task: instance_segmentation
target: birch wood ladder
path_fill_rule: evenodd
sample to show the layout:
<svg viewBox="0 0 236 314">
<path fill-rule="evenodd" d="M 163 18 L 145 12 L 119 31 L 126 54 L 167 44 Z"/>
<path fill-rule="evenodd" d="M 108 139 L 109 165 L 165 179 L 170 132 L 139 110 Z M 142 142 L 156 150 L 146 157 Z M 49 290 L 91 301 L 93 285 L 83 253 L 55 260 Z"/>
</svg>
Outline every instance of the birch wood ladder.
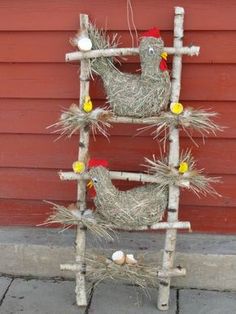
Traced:
<svg viewBox="0 0 236 314">
<path fill-rule="evenodd" d="M 167 310 L 169 301 L 171 277 L 176 276 L 185 275 L 185 269 L 180 270 L 173 268 L 176 243 L 177 229 L 190 228 L 190 222 L 178 222 L 179 196 L 180 192 L 179 187 L 171 185 L 169 189 L 168 211 L 167 222 L 160 222 L 150 227 L 140 228 L 141 230 L 150 229 L 166 229 L 165 245 L 163 254 L 162 269 L 159 278 L 159 287 L 158 308 L 161 310 Z M 169 54 L 173 54 L 172 83 L 171 102 L 178 102 L 180 94 L 182 63 L 182 55 L 197 55 L 199 52 L 199 46 L 183 47 L 183 33 L 184 9 L 180 7 L 175 7 L 174 30 L 174 43 L 173 47 L 165 47 L 165 51 Z M 105 56 L 137 55 L 139 52 L 138 48 L 111 48 L 113 49 L 94 50 L 87 52 L 75 52 L 66 54 L 66 61 L 81 60 L 80 75 L 80 107 L 82 107 L 85 96 L 89 95 L 89 68 L 88 63 L 90 58 Z M 84 226 L 80 224 L 77 229 L 76 242 L 76 263 L 71 265 L 69 264 L 61 265 L 61 270 L 67 270 L 74 271 L 76 275 L 76 300 L 78 306 L 87 306 L 85 277 L 86 271 L 85 259 L 86 239 L 86 234 Z M 89 178 L 86 172 L 82 175 L 78 175 L 70 172 L 59 172 L 61 180 L 78 180 L 77 199 L 78 207 L 82 213 L 86 211 L 86 181 Z M 177 127 L 172 127 L 169 133 L 169 165 L 176 167 L 179 165 L 179 131 Z M 134 173 L 110 171 L 111 178 L 113 179 L 148 182 L 159 182 L 149 175 Z M 89 129 L 86 127 L 80 130 L 79 147 L 79 160 L 87 164 L 89 148 Z M 109 120 L 114 123 L 144 123 L 141 119 L 136 119 L 124 117 L 116 117 Z M 80 14 L 80 30 L 86 37 L 88 24 L 88 16 L 84 14 Z M 148 123 L 147 117 L 144 122 Z M 149 123 L 153 123 L 152 119 Z"/>
</svg>

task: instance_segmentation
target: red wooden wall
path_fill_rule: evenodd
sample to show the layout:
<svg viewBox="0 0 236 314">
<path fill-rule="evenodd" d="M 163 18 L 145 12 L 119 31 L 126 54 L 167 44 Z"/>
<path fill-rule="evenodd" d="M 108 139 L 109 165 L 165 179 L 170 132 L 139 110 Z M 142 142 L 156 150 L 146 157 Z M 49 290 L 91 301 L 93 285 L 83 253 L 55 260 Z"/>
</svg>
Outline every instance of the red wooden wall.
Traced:
<svg viewBox="0 0 236 314">
<path fill-rule="evenodd" d="M 77 159 L 77 138 L 64 139 L 54 142 L 55 138 L 46 127 L 58 119 L 61 109 L 67 107 L 79 98 L 78 69 L 77 64 L 65 64 L 64 59 L 65 53 L 73 50 L 69 43 L 69 39 L 75 32 L 79 24 L 79 13 L 88 13 L 90 17 L 99 26 L 120 34 L 123 47 L 130 45 L 126 14 L 126 0 L 20 0 L 0 0 L 0 191 L 0 225 L 34 225 L 43 221 L 50 210 L 41 200 L 45 199 L 60 202 L 70 202 L 75 199 L 75 183 L 61 182 L 56 174 L 59 169 L 69 170 L 73 161 Z M 220 198 L 204 197 L 200 199 L 189 193 L 184 192 L 181 197 L 181 219 L 190 220 L 194 231 L 236 233 L 236 196 L 235 189 L 236 167 L 236 131 L 235 127 L 236 101 L 235 85 L 236 81 L 236 21 L 235 16 L 236 4 L 234 0 L 177 1 L 165 0 L 132 0 L 133 9 L 136 26 L 139 31 L 145 30 L 155 25 L 161 29 L 166 45 L 172 45 L 173 12 L 176 5 L 182 6 L 186 9 L 185 28 L 185 46 L 193 43 L 202 47 L 200 57 L 184 57 L 183 76 L 181 99 L 184 105 L 199 107 L 210 108 L 221 113 L 218 122 L 228 127 L 224 133 L 220 133 L 217 138 L 213 137 L 208 138 L 204 146 L 199 138 L 195 139 L 201 144 L 198 150 L 184 135 L 182 139 L 183 147 L 192 146 L 200 168 L 205 168 L 210 175 L 221 175 L 223 183 L 216 188 L 224 196 Z M 125 125 L 112 127 L 110 144 L 101 136 L 91 145 L 92 157 L 106 157 L 110 162 L 110 169 L 135 170 L 142 168 L 138 165 L 143 163 L 143 156 L 151 157 L 153 153 L 159 153 L 158 143 L 153 141 L 148 133 L 134 138 L 134 128 Z M 95 103 L 100 104 L 105 101 L 100 82 L 96 81 L 92 83 L 91 94 Z M 133 71 L 138 68 L 137 59 L 126 60 L 123 70 Z"/>
</svg>

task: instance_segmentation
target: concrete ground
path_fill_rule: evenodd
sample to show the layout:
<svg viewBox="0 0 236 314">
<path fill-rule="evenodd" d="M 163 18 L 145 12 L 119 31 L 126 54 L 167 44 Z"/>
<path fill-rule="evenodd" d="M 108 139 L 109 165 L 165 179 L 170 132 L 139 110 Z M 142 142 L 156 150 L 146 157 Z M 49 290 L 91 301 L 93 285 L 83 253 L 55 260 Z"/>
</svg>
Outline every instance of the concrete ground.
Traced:
<svg viewBox="0 0 236 314">
<path fill-rule="evenodd" d="M 102 284 L 94 289 L 89 306 L 85 309 L 79 309 L 75 304 L 75 299 L 73 273 L 60 271 L 60 264 L 75 262 L 74 248 L 75 230 L 68 230 L 63 233 L 58 233 L 59 230 L 47 228 L 13 228 L 1 227 L 0 233 L 0 314 L 15 314 L 19 313 L 34 314 L 119 314 L 144 314 L 160 313 L 156 308 L 157 291 L 151 289 L 148 296 L 135 287 L 116 282 Z M 179 278 L 173 278 L 171 282 L 174 287 L 171 292 L 170 309 L 164 313 L 187 314 L 230 314 L 236 313 L 236 236 L 196 234 L 178 234 L 177 245 L 177 252 L 175 258 L 175 266 L 180 265 L 187 269 L 187 276 Z M 161 266 L 164 243 L 164 234 L 148 233 L 136 233 L 122 232 L 114 242 L 95 241 L 88 233 L 87 242 L 88 250 L 97 250 L 102 254 L 110 256 L 114 250 L 121 249 L 128 253 L 134 253 L 137 257 L 147 253 L 157 264 Z M 64 280 L 54 280 L 63 276 Z"/>
<path fill-rule="evenodd" d="M 83 314 L 144 314 L 161 313 L 156 308 L 156 300 L 157 292 L 153 289 L 149 291 L 149 295 L 146 295 L 136 287 L 114 283 L 110 283 L 102 284 L 94 289 L 89 305 L 86 309 L 79 309 L 75 304 L 74 285 L 74 281 L 65 280 L 12 278 L 11 277 L 0 277 L 0 314 L 7 314 Z M 231 314 L 236 313 L 236 293 L 232 292 L 225 292 L 191 289 L 171 289 L 170 310 L 162 313 L 179 314 Z"/>
<path fill-rule="evenodd" d="M 74 277 L 74 273 L 60 271 L 60 264 L 70 263 L 75 261 L 74 248 L 75 230 L 68 230 L 62 233 L 58 233 L 60 229 L 42 228 L 30 228 L 0 227 L 0 274 L 10 275 L 16 277 L 30 277 L 49 278 L 62 277 L 66 279 L 70 279 Z M 174 287 L 179 288 L 191 288 L 211 290 L 232 291 L 236 291 L 236 236 L 231 235 L 189 234 L 183 234 L 179 233 L 177 239 L 177 245 L 175 259 L 175 266 L 181 265 L 187 269 L 187 274 L 185 277 L 173 278 L 171 282 Z M 162 255 L 165 239 L 163 234 L 136 232 L 122 232 L 114 242 L 94 240 L 88 232 L 87 245 L 88 251 L 96 249 L 100 253 L 110 256 L 116 250 L 121 249 L 130 254 L 135 254 L 136 257 L 148 253 L 148 257 L 158 265 L 162 264 Z"/>
</svg>

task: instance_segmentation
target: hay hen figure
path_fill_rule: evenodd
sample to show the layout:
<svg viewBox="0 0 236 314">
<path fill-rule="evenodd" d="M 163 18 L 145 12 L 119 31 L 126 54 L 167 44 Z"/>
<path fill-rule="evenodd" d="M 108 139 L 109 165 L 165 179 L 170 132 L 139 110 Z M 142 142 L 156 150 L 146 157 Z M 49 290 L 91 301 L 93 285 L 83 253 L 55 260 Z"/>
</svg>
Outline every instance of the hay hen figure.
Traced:
<svg viewBox="0 0 236 314">
<path fill-rule="evenodd" d="M 89 172 L 93 182 L 96 193 L 94 201 L 96 208 L 96 214 L 103 220 L 105 220 L 116 228 L 121 228 L 125 226 L 128 229 L 134 229 L 143 226 L 148 226 L 160 221 L 164 213 L 167 203 L 167 190 L 161 190 L 159 184 L 146 184 L 140 187 L 133 188 L 127 191 L 119 191 L 112 183 L 108 170 L 105 167 L 100 166 L 92 168 Z"/>
<path fill-rule="evenodd" d="M 160 36 L 159 32 L 155 27 L 144 34 L 140 42 L 139 46 L 141 66 L 141 74 L 132 74 L 120 72 L 115 66 L 112 59 L 106 57 L 96 58 L 91 61 L 91 69 L 96 73 L 101 76 L 107 96 L 108 101 L 114 112 L 117 116 L 141 117 L 148 117 L 156 115 L 162 110 L 166 108 L 168 104 L 170 96 L 170 79 L 166 64 L 166 55 L 163 50 L 164 48 L 164 43 Z M 93 45 L 93 49 L 103 49 L 116 46 L 114 42 L 110 43 L 101 32 L 99 32 L 91 23 L 88 33 Z"/>
</svg>

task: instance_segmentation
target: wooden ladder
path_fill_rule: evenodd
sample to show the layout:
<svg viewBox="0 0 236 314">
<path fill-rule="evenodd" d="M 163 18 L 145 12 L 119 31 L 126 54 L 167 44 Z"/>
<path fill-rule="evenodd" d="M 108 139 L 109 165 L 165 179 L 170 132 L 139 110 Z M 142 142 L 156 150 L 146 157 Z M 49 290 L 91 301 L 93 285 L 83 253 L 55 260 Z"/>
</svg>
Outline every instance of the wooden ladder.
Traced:
<svg viewBox="0 0 236 314">
<path fill-rule="evenodd" d="M 150 229 L 166 229 L 165 245 L 163 254 L 162 269 L 162 276 L 159 281 L 159 295 L 157 304 L 160 310 L 167 310 L 169 301 L 171 277 L 180 274 L 173 269 L 176 244 L 177 229 L 190 228 L 190 222 L 178 222 L 179 202 L 179 198 L 180 190 L 178 186 L 170 185 L 167 214 L 167 222 L 161 222 L 149 227 L 140 228 L 141 230 Z M 184 9 L 180 7 L 176 7 L 174 21 L 174 40 L 173 47 L 165 47 L 165 51 L 169 54 L 173 54 L 172 80 L 171 103 L 179 102 L 181 83 L 182 61 L 182 55 L 197 55 L 199 51 L 199 47 L 183 47 L 183 35 Z M 82 108 L 85 96 L 89 95 L 89 81 L 90 77 L 89 68 L 89 58 L 105 56 L 135 55 L 139 53 L 138 48 L 113 48 L 100 51 L 76 52 L 66 54 L 66 61 L 81 60 L 80 75 L 80 108 Z M 86 241 L 86 230 L 81 223 L 77 228 L 76 243 L 76 262 L 72 265 L 69 264 L 61 265 L 61 269 L 74 271 L 76 275 L 76 300 L 78 306 L 87 306 L 85 277 L 86 269 L 85 259 Z M 69 172 L 59 172 L 61 180 L 78 180 L 77 197 L 77 203 L 79 210 L 83 213 L 86 209 L 86 181 L 89 177 L 86 173 L 82 176 Z M 176 126 L 169 130 L 169 165 L 176 168 L 179 164 L 180 151 L 179 146 L 179 130 Z M 87 166 L 89 147 L 89 128 L 80 128 L 79 147 L 79 161 L 84 162 Z M 137 174 L 122 172 L 111 171 L 109 175 L 114 179 L 148 182 L 159 182 L 150 176 L 143 174 Z M 145 122 L 141 119 L 122 117 L 115 117 L 110 120 L 114 123 L 149 123 L 146 117 Z M 80 31 L 83 32 L 83 36 L 88 36 L 87 30 L 89 22 L 87 14 L 80 14 Z M 185 275 L 185 270 L 183 270 L 181 275 Z M 154 123 L 151 118 L 150 123 Z"/>
</svg>

